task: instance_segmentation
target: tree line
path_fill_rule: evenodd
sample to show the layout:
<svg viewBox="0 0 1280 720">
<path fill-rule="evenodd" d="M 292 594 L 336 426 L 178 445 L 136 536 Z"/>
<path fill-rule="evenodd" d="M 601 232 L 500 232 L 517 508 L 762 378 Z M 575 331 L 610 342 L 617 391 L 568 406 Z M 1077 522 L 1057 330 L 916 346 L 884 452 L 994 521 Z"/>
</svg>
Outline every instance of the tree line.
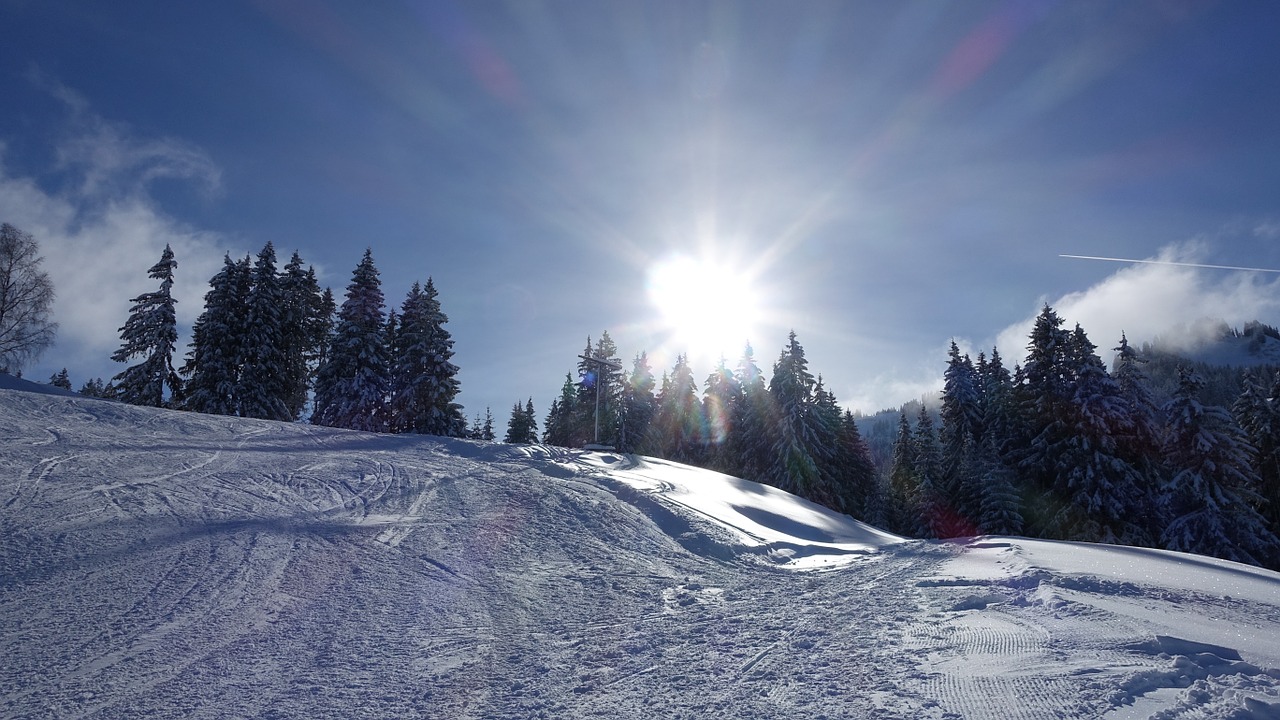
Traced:
<svg viewBox="0 0 1280 720">
<path fill-rule="evenodd" d="M 749 344 L 733 369 L 723 359 L 699 387 L 684 355 L 657 381 L 644 351 L 636 355 L 629 374 L 618 370 L 617 349 L 607 332 L 586 346 L 574 374 L 567 374 L 545 420 L 543 443 L 579 447 L 593 440 L 599 391 L 600 440 L 621 450 L 670 459 L 768 484 L 906 536 L 934 539 L 997 534 L 1166 548 L 1277 568 L 1280 562 L 1280 373 L 1214 371 L 1239 377 L 1240 394 L 1230 408 L 1204 401 L 1216 394 L 1193 365 L 1177 368 L 1172 392 L 1158 397 L 1144 368 L 1147 359 L 1121 336 L 1110 371 L 1081 327 L 1065 330 L 1062 319 L 1047 304 L 1035 320 L 1024 362 L 1008 370 L 996 349 L 973 360 L 952 342 L 939 407 L 933 411 L 921 404 L 913 419 L 901 412 L 890 458 L 876 464 L 856 420 L 811 371 L 794 331 L 766 377 L 757 364 Z M 530 427 L 532 404 L 513 407 L 512 418 Z M 507 441 L 533 442 L 537 433 L 531 431 Z"/>
<path fill-rule="evenodd" d="M 839 511 L 863 517 L 875 497 L 875 470 L 853 414 L 841 409 L 833 393 L 810 371 L 803 347 L 793 332 L 766 376 L 757 363 L 749 343 L 733 369 L 723 357 L 700 387 L 686 356 L 678 355 L 671 370 L 656 378 L 645 351 L 635 355 L 630 372 L 624 372 L 614 343 L 606 330 L 594 344 L 589 337 L 574 374 L 568 373 L 546 416 L 542 442 L 578 448 L 595 439 L 598 412 L 599 441 L 623 451 L 665 458 L 769 484 Z M 525 427 L 533 406 L 525 407 Z"/>
<path fill-rule="evenodd" d="M 671 459 L 771 485 L 906 536 L 940 538 L 996 534 L 1160 547 L 1280 569 L 1280 371 L 1246 373 L 1188 365 L 1162 370 L 1156 383 L 1144 368 L 1173 362 L 1159 352 L 1137 352 L 1122 335 L 1110 371 L 1080 325 L 1069 331 L 1048 304 L 1036 318 L 1023 362 L 1008 370 L 996 349 L 973 360 L 952 342 L 936 415 L 922 404 L 913 420 L 902 411 L 889 457 L 875 462 L 856 419 L 811 370 L 794 331 L 765 376 L 749 343 L 732 369 L 724 358 L 700 385 L 683 354 L 658 380 L 643 351 L 626 373 L 608 332 L 587 346 L 546 414 L 541 442 L 577 448 L 596 439 L 620 450 Z M 453 343 L 433 280 L 414 284 L 399 309 L 387 310 L 372 252 L 366 249 L 340 307 L 297 254 L 279 271 L 271 242 L 255 258 L 230 259 L 212 279 L 183 365 L 174 367 L 177 336 L 173 282 L 177 261 L 168 245 L 148 274 L 159 286 L 134 298 L 113 359 L 131 364 L 108 383 L 89 381 L 80 392 L 144 405 L 373 431 L 495 439 L 491 412 L 468 425 L 459 403 Z M 6 368 L 33 357 L 52 341 L 52 289 L 30 236 L 6 224 L 0 228 L 0 355 Z M 539 441 L 532 398 L 513 404 L 504 442 Z M 1245 330 L 1257 342 L 1280 333 L 1256 322 Z M 65 368 L 50 381 L 70 389 Z"/>
<path fill-rule="evenodd" d="M 120 330 L 122 343 L 111 359 L 131 364 L 108 382 L 90 381 L 80 392 L 144 406 L 165 407 L 212 414 L 285 421 L 308 420 L 311 424 L 368 431 L 463 436 L 470 432 L 456 397 L 460 389 L 453 357 L 453 343 L 433 280 L 414 284 L 399 309 L 388 310 L 371 250 L 367 250 L 355 270 L 340 307 L 329 289 L 321 290 L 313 268 L 305 266 L 297 251 L 281 270 L 272 243 L 268 242 L 255 258 L 225 259 L 222 269 L 210 279 L 203 310 L 193 326 L 190 348 L 181 367 L 173 365 L 177 334 L 173 281 L 177 262 L 169 246 L 147 273 L 160 287 L 134 298 L 127 320 Z"/>
<path fill-rule="evenodd" d="M 1203 402 L 1205 379 L 1189 365 L 1178 368 L 1176 386 L 1165 400 L 1158 402 L 1142 356 L 1121 336 L 1110 372 L 1080 325 L 1066 331 L 1061 318 L 1047 304 L 1034 322 L 1024 363 L 1008 371 L 996 350 L 974 361 L 952 344 L 945 374 L 938 426 L 923 405 L 912 423 L 903 412 L 883 490 L 882 515 L 871 519 L 886 528 L 908 536 L 937 538 L 997 534 L 1166 548 L 1277 568 L 1280 562 L 1280 374 L 1269 380 L 1256 373 L 1244 373 L 1243 391 L 1231 408 Z"/>
</svg>

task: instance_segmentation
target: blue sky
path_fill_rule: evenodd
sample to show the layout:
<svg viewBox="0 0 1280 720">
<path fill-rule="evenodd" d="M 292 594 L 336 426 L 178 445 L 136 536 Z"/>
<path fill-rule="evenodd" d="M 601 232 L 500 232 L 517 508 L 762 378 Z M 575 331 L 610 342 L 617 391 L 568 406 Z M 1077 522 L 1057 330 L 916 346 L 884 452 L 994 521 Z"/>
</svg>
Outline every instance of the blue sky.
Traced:
<svg viewBox="0 0 1280 720">
<path fill-rule="evenodd" d="M 689 351 L 702 378 L 720 351 L 735 361 L 747 334 L 766 369 L 793 329 L 838 399 L 867 412 L 899 404 L 937 386 L 952 337 L 973 353 L 999 342 L 1009 364 L 1023 358 L 1026 323 L 1047 300 L 1106 350 L 1125 332 L 1139 342 L 1201 316 L 1280 322 L 1273 275 L 1062 259 L 1060 253 L 1280 268 L 1280 4 L 1261 2 L 467 2 L 1 2 L 0 218 L 37 236 L 58 289 L 59 344 L 26 372 L 39 380 L 66 365 L 75 383 L 121 369 L 109 360 L 131 296 L 152 289 L 144 273 L 168 241 L 178 253 L 180 320 L 190 324 L 224 251 L 242 255 L 272 241 L 284 257 L 296 248 L 340 297 L 365 247 L 372 247 L 389 301 L 399 305 L 412 282 L 433 276 L 451 320 L 467 415 L 490 407 L 502 425 L 513 402 L 532 396 L 540 418 L 588 337 L 608 329 L 626 360 L 646 349 L 660 370 Z"/>
</svg>

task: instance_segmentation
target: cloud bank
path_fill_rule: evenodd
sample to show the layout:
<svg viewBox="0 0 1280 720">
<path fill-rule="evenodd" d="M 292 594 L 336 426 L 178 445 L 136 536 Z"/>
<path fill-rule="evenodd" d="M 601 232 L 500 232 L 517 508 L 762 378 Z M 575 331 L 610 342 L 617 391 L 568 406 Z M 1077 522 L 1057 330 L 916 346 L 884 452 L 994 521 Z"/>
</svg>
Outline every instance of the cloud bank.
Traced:
<svg viewBox="0 0 1280 720">
<path fill-rule="evenodd" d="M 192 182 L 199 191 L 216 194 L 221 182 L 218 167 L 202 150 L 180 140 L 135 137 L 126 126 L 105 120 L 90 111 L 87 102 L 70 89 L 36 78 L 67 109 L 67 121 L 53 150 L 56 165 L 49 172 L 62 176 L 57 189 L 50 189 L 36 178 L 11 171 L 5 164 L 6 145 L 0 140 L 0 219 L 28 232 L 37 240 L 56 291 L 55 320 L 61 325 L 56 343 L 27 373 L 36 380 L 48 368 L 70 367 L 76 385 L 92 376 L 109 377 L 125 367 L 108 359 L 119 344 L 118 330 L 125 320 L 133 297 L 157 288 L 146 272 L 159 259 L 166 243 L 172 246 L 179 265 L 174 290 L 180 327 L 188 328 L 201 311 L 208 280 L 220 266 L 226 243 L 220 235 L 190 227 L 165 214 L 148 191 L 151 182 L 161 177 Z M 186 337 L 180 337 L 179 348 L 185 348 Z"/>
<path fill-rule="evenodd" d="M 1251 319 L 1274 323 L 1280 312 L 1280 278 L 1269 274 L 1196 268 L 1175 265 L 1143 264 L 1123 268 L 1093 287 L 1048 302 L 1065 321 L 1068 330 L 1079 323 L 1099 350 L 1099 355 L 1109 363 L 1112 349 L 1118 344 L 1122 333 L 1135 345 L 1158 338 L 1175 347 L 1191 348 L 1204 339 L 1205 320 L 1221 320 L 1237 328 Z M 996 345 L 1010 366 L 1025 357 L 1029 333 L 1040 310 L 1039 307 L 1023 320 L 1006 328 L 997 335 Z M 1161 262 L 1201 263 L 1209 252 L 1207 241 L 1197 240 L 1173 244 L 1163 248 L 1153 260 Z"/>
</svg>

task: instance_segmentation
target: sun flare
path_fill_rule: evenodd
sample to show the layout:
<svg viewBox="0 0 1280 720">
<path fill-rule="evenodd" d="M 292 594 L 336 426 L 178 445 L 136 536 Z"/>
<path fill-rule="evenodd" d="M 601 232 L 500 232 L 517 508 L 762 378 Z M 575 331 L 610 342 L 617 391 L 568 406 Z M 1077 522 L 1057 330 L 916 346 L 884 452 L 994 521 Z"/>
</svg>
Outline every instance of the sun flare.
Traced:
<svg viewBox="0 0 1280 720">
<path fill-rule="evenodd" d="M 668 343 L 673 351 L 687 354 L 694 358 L 713 361 L 723 355 L 732 361 L 740 354 L 746 342 L 754 336 L 760 314 L 759 293 L 749 274 L 722 262 L 679 255 L 661 261 L 651 267 L 648 276 L 648 296 L 660 316 L 660 326 L 669 338 Z"/>
</svg>

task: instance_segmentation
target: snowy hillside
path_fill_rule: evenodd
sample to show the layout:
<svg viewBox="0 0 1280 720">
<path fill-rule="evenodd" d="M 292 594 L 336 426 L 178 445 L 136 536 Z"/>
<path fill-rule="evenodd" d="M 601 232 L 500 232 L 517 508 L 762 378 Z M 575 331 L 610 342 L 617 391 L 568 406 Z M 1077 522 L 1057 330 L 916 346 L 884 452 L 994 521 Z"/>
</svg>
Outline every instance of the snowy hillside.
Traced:
<svg viewBox="0 0 1280 720">
<path fill-rule="evenodd" d="M 661 461 L 555 449 L 381 435 L 138 408 L 95 400 L 0 388 L 0 717 L 533 718 L 1280 718 L 1280 575 L 1232 563 L 1166 552 L 987 537 L 963 545 L 902 540 L 760 485 Z"/>
</svg>

